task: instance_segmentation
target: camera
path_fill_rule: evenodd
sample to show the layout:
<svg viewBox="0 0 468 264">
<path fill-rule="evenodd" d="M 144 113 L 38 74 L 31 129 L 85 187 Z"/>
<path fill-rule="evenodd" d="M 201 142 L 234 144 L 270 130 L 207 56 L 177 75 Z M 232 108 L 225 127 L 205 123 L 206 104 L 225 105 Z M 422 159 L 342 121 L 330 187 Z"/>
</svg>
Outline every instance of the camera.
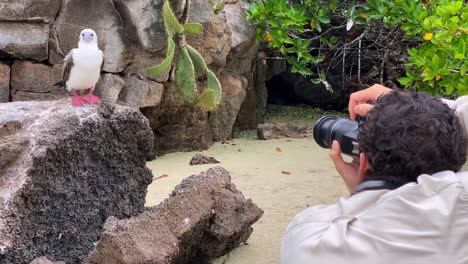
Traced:
<svg viewBox="0 0 468 264">
<path fill-rule="evenodd" d="M 358 140 L 359 128 L 359 122 L 348 119 L 328 115 L 322 117 L 318 120 L 314 126 L 313 132 L 313 136 L 318 145 L 319 145 L 323 148 L 331 148 L 332 142 L 336 139 L 340 144 L 342 153 L 355 157 L 359 157 L 360 152 Z"/>
</svg>

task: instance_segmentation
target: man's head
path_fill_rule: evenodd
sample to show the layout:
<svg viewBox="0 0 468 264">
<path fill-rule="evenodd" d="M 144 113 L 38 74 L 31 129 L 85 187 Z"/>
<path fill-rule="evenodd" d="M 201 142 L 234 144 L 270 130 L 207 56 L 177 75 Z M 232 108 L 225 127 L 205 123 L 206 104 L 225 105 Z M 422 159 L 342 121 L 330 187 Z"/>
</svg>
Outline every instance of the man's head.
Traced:
<svg viewBox="0 0 468 264">
<path fill-rule="evenodd" d="M 406 92 L 391 92 L 380 97 L 375 106 L 366 116 L 365 121 L 360 128 L 359 135 L 360 147 L 366 158 L 366 178 L 370 179 L 375 177 L 384 178 L 389 181 L 400 184 L 416 181 L 417 177 L 422 174 L 431 174 L 445 170 L 458 171 L 466 161 L 466 140 L 460 122 L 452 110 L 440 100 L 424 93 Z"/>
</svg>

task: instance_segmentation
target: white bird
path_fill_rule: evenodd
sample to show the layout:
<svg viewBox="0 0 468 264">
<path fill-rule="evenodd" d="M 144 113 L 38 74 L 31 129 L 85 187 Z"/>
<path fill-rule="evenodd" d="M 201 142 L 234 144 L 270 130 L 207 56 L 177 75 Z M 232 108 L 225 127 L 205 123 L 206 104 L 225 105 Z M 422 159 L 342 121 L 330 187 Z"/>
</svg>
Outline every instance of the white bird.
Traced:
<svg viewBox="0 0 468 264">
<path fill-rule="evenodd" d="M 75 106 L 83 106 L 85 101 L 90 104 L 94 104 L 102 100 L 93 94 L 95 86 L 99 79 L 102 66 L 104 61 L 103 52 L 99 49 L 97 41 L 97 34 L 91 29 L 84 29 L 80 34 L 78 45 L 78 48 L 73 49 L 65 56 L 62 76 L 62 80 L 55 85 L 65 86 L 67 90 L 73 94 L 72 104 Z M 87 95 L 82 96 L 76 91 L 90 89 Z"/>
</svg>

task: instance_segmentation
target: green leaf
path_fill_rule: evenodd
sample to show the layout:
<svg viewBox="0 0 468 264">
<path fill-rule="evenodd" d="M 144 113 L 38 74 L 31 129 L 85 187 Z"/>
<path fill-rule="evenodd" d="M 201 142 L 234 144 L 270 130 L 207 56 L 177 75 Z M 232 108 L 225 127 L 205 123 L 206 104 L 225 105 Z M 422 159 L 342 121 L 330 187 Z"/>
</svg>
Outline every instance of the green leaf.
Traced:
<svg viewBox="0 0 468 264">
<path fill-rule="evenodd" d="M 460 75 L 463 76 L 465 75 L 468 70 L 468 63 L 466 62 L 464 62 L 460 68 Z"/>
<path fill-rule="evenodd" d="M 167 45 L 166 58 L 158 65 L 152 67 L 147 70 L 147 74 L 152 77 L 156 78 L 161 76 L 168 71 L 172 63 L 174 57 L 175 51 L 175 44 L 172 38 L 168 37 L 167 41 Z"/>
<path fill-rule="evenodd" d="M 197 91 L 194 66 L 186 48 L 182 48 L 176 67 L 175 75 L 175 79 L 176 85 L 180 93 L 184 98 L 186 100 L 191 103 L 195 102 L 195 98 Z"/>
<path fill-rule="evenodd" d="M 189 55 L 193 63 L 195 71 L 196 77 L 206 74 L 207 70 L 207 66 L 205 61 L 204 59 L 198 51 L 189 45 L 186 46 Z"/>
<path fill-rule="evenodd" d="M 183 33 L 191 35 L 198 34 L 203 32 L 203 25 L 199 23 L 188 23 L 183 25 Z"/>
<path fill-rule="evenodd" d="M 464 40 L 462 39 L 461 38 L 459 44 L 458 49 L 459 53 L 463 54 L 464 56 L 466 53 L 466 44 Z"/>
<path fill-rule="evenodd" d="M 440 60 L 439 56 L 436 54 L 435 53 L 432 59 L 432 63 L 434 67 L 438 67 Z"/>
<path fill-rule="evenodd" d="M 463 60 L 465 58 L 464 54 L 458 53 L 456 53 L 455 56 L 456 59 Z"/>
<path fill-rule="evenodd" d="M 317 18 L 320 22 L 325 24 L 329 24 L 331 21 L 329 17 L 323 16 L 325 17 L 321 17 Z"/>
<path fill-rule="evenodd" d="M 210 70 L 208 68 L 207 73 L 207 84 L 209 89 L 213 90 L 214 94 L 214 104 L 217 105 L 220 103 L 222 95 L 222 88 L 220 83 L 218 79 L 214 73 Z"/>
<path fill-rule="evenodd" d="M 163 16 L 165 28 L 167 34 L 172 37 L 174 34 L 178 33 L 182 33 L 184 29 L 180 23 L 179 22 L 172 9 L 170 5 L 169 0 L 164 1 L 163 10 Z"/>
<path fill-rule="evenodd" d="M 323 81 L 319 78 L 317 79 L 310 79 L 310 80 L 312 83 L 317 85 L 321 83 Z"/>
<path fill-rule="evenodd" d="M 399 83 L 404 86 L 407 87 L 411 85 L 413 81 L 411 78 L 407 77 L 400 77 L 402 78 L 398 78 Z"/>
</svg>

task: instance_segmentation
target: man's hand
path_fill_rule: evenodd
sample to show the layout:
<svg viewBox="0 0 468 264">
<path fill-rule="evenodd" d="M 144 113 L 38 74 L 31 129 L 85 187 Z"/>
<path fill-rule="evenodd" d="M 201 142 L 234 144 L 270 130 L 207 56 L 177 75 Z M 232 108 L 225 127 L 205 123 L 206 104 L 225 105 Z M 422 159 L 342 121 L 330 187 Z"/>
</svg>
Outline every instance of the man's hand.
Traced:
<svg viewBox="0 0 468 264">
<path fill-rule="evenodd" d="M 359 161 L 355 159 L 351 163 L 345 162 L 341 154 L 341 148 L 339 142 L 335 140 L 332 144 L 332 147 L 329 153 L 330 157 L 334 163 L 337 171 L 342 177 L 351 195 L 355 191 L 357 187 L 364 178 L 364 175 L 360 175 L 360 168 Z M 362 152 L 360 159 L 362 160 L 364 154 Z"/>
<path fill-rule="evenodd" d="M 380 96 L 393 90 L 386 87 L 379 84 L 375 84 L 368 88 L 351 94 L 350 97 L 348 109 L 349 110 L 350 118 L 354 120 L 356 117 L 356 115 L 365 116 L 373 107 L 373 105 L 367 103 L 370 101 L 376 99 Z"/>
</svg>

